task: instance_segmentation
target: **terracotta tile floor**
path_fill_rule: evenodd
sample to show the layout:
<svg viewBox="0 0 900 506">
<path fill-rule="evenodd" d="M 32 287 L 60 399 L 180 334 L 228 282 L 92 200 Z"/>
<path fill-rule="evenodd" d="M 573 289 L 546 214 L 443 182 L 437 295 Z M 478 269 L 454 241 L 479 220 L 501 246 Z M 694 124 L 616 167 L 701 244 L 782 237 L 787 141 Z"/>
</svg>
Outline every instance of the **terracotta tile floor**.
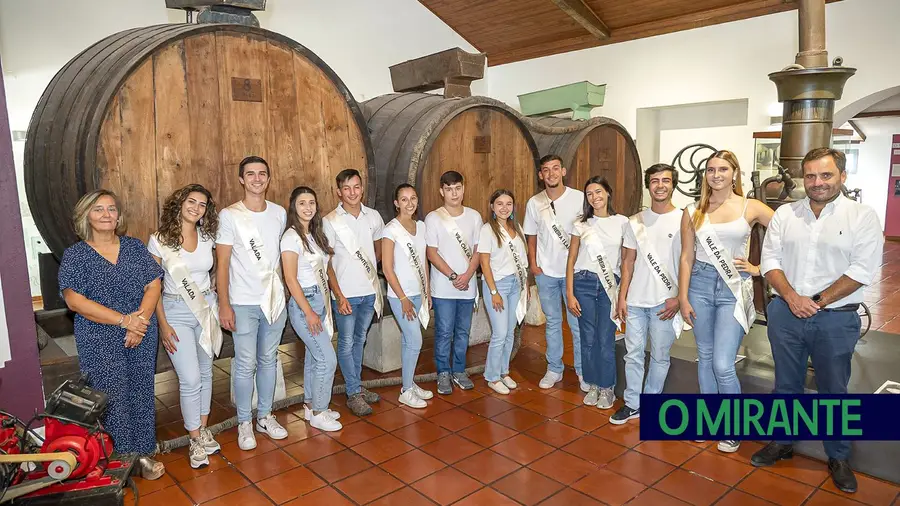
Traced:
<svg viewBox="0 0 900 506">
<path fill-rule="evenodd" d="M 258 434 L 258 449 L 245 453 L 236 448 L 236 428 L 217 436 L 224 448 L 205 470 L 193 470 L 187 465 L 185 448 L 162 456 L 169 473 L 156 483 L 137 480 L 143 506 L 192 504 L 241 505 L 323 505 L 366 504 L 411 506 L 441 504 L 480 505 L 531 504 L 575 506 L 583 504 L 676 505 L 869 505 L 900 506 L 900 487 L 859 474 L 860 492 L 851 496 L 836 491 L 822 462 L 798 456 L 766 470 L 749 466 L 749 457 L 760 445 L 748 441 L 737 454 L 721 455 L 713 445 L 678 442 L 640 442 L 637 422 L 615 427 L 607 422 L 610 412 L 584 406 L 573 370 L 567 369 L 564 382 L 545 392 L 536 386 L 545 370 L 542 328 L 526 327 L 521 347 L 510 369 L 520 387 L 510 396 L 500 396 L 489 390 L 481 377 L 473 377 L 476 390 L 432 398 L 427 409 L 417 410 L 398 406 L 399 387 L 377 389 L 383 395 L 374 415 L 359 420 L 348 412 L 342 396 L 335 396 L 333 408 L 342 413 L 343 431 L 325 435 L 305 424 L 299 405 L 277 413 L 290 432 L 289 439 L 273 442 Z M 900 334 L 900 243 L 888 242 L 877 282 L 866 289 L 866 301 L 872 311 L 872 330 Z M 156 375 L 158 438 L 167 439 L 183 435 L 175 372 Z M 215 362 L 212 425 L 233 416 L 229 392 L 230 358 Z M 288 397 L 302 392 L 302 346 L 298 343 L 280 347 Z M 434 372 L 432 343 L 425 341 L 417 374 Z M 470 348 L 469 364 L 484 363 L 486 344 Z M 564 362 L 572 364 L 571 344 L 565 348 Z M 364 368 L 363 379 L 384 377 Z M 420 385 L 434 391 L 434 383 Z"/>
</svg>

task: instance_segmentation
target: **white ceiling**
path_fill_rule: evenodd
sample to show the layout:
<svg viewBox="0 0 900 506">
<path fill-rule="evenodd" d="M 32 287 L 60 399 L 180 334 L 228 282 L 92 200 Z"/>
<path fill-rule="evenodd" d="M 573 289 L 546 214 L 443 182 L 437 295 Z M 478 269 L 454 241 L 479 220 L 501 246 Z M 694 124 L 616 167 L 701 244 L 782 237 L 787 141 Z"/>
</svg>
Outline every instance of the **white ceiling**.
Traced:
<svg viewBox="0 0 900 506">
<path fill-rule="evenodd" d="M 898 94 L 893 96 L 879 102 L 868 108 L 864 112 L 896 111 L 900 110 L 900 94 Z"/>
</svg>

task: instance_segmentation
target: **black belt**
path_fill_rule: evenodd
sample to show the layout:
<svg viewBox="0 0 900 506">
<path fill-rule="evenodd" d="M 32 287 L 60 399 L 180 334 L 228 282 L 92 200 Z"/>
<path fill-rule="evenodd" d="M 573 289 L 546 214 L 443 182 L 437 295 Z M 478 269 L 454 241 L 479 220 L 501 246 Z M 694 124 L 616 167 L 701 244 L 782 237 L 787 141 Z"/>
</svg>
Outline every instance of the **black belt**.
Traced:
<svg viewBox="0 0 900 506">
<path fill-rule="evenodd" d="M 834 308 L 820 308 L 820 311 L 835 312 L 857 312 L 860 306 L 857 302 L 853 304 L 849 304 L 842 306 Z M 784 300 L 780 295 L 773 295 L 773 298 L 778 298 Z M 786 299 L 785 301 L 786 305 L 787 303 Z"/>
</svg>

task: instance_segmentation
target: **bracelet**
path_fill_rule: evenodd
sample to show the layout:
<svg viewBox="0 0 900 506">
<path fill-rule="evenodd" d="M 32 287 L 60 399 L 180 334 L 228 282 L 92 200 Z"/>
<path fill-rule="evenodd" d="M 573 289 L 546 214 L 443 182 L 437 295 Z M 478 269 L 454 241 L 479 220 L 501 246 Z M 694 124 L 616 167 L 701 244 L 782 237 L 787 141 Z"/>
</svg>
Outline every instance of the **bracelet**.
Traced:
<svg viewBox="0 0 900 506">
<path fill-rule="evenodd" d="M 408 300 L 408 297 L 406 296 L 402 297 L 398 300 Z"/>
<path fill-rule="evenodd" d="M 122 328 L 126 328 L 131 324 L 132 320 L 132 318 L 130 314 L 128 316 L 128 323 L 126 324 L 120 324 L 121 329 Z M 123 319 L 124 321 L 124 317 L 123 315 Z"/>
<path fill-rule="evenodd" d="M 120 327 L 122 327 L 122 323 L 124 322 L 125 316 L 126 315 L 122 314 L 119 320 L 116 325 Z"/>
</svg>

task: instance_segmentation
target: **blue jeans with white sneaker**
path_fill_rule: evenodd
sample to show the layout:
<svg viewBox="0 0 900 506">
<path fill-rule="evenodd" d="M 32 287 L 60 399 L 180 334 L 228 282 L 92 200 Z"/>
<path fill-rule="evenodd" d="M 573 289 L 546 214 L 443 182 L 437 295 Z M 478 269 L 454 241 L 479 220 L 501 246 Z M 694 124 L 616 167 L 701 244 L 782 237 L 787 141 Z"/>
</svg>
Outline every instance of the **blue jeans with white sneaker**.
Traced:
<svg viewBox="0 0 900 506">
<path fill-rule="evenodd" d="M 332 388 L 337 365 L 336 353 L 332 341 L 332 336 L 324 330 L 324 325 L 326 314 L 324 297 L 317 286 L 303 287 L 303 293 L 314 312 L 320 317 L 323 325 L 323 330 L 315 335 L 310 331 L 305 315 L 295 300 L 291 298 L 288 306 L 291 324 L 295 332 L 305 345 L 304 390 L 306 400 L 312 410 L 318 412 L 327 410 L 331 399 Z"/>
<path fill-rule="evenodd" d="M 401 332 L 402 393 L 413 387 L 413 380 L 422 344 L 422 329 L 418 317 L 412 320 L 407 319 L 402 310 L 402 301 L 398 298 L 389 296 L 388 300 L 395 320 Z M 418 313 L 423 300 L 421 294 L 407 297 Z"/>
<path fill-rule="evenodd" d="M 351 297 L 347 299 L 352 309 L 352 313 L 348 315 L 341 314 L 338 310 L 337 302 L 332 300 L 332 312 L 338 334 L 337 357 L 340 368 L 345 381 L 347 397 L 361 392 L 361 373 L 364 349 L 367 333 L 375 313 L 375 293 L 365 296 Z"/>
<path fill-rule="evenodd" d="M 562 306 L 566 305 L 566 320 L 571 331 L 573 342 L 573 356 L 574 366 L 577 374 L 581 379 L 582 375 L 580 332 L 577 319 L 572 313 L 568 311 L 566 289 L 566 279 L 551 277 L 540 273 L 535 279 L 542 308 L 546 318 L 545 337 L 547 347 L 546 356 L 549 370 L 555 373 L 562 374 L 564 370 L 562 358 L 563 354 L 562 311 Z"/>
<path fill-rule="evenodd" d="M 287 317 L 287 310 L 283 311 L 272 324 L 269 324 L 259 305 L 232 305 L 235 316 L 236 331 L 232 333 L 234 345 L 235 376 L 234 380 L 235 398 L 239 423 L 250 422 L 252 415 L 251 407 L 254 384 L 254 372 L 256 376 L 255 384 L 258 398 L 257 409 L 257 418 L 261 419 L 270 414 L 275 392 L 277 369 L 277 354 Z"/>
<path fill-rule="evenodd" d="M 491 324 L 491 337 L 487 354 L 484 377 L 488 382 L 497 382 L 509 373 L 509 365 L 514 338 L 514 334 L 517 324 L 516 307 L 522 294 L 520 284 L 516 275 L 509 275 L 497 280 L 495 278 L 495 286 L 503 301 L 503 311 L 496 311 L 491 302 L 490 289 L 487 282 L 483 280 L 484 305 Z"/>
<path fill-rule="evenodd" d="M 626 353 L 625 364 L 626 388 L 624 394 L 625 403 L 630 409 L 640 409 L 640 395 L 642 391 L 648 394 L 662 393 L 670 364 L 670 350 L 674 342 L 676 335 L 672 320 L 661 320 L 657 314 L 665 308 L 665 302 L 657 306 L 648 308 L 628 306 L 627 311 L 625 338 Z M 644 376 L 645 350 L 648 334 L 651 342 L 650 363 L 645 382 Z"/>
</svg>

